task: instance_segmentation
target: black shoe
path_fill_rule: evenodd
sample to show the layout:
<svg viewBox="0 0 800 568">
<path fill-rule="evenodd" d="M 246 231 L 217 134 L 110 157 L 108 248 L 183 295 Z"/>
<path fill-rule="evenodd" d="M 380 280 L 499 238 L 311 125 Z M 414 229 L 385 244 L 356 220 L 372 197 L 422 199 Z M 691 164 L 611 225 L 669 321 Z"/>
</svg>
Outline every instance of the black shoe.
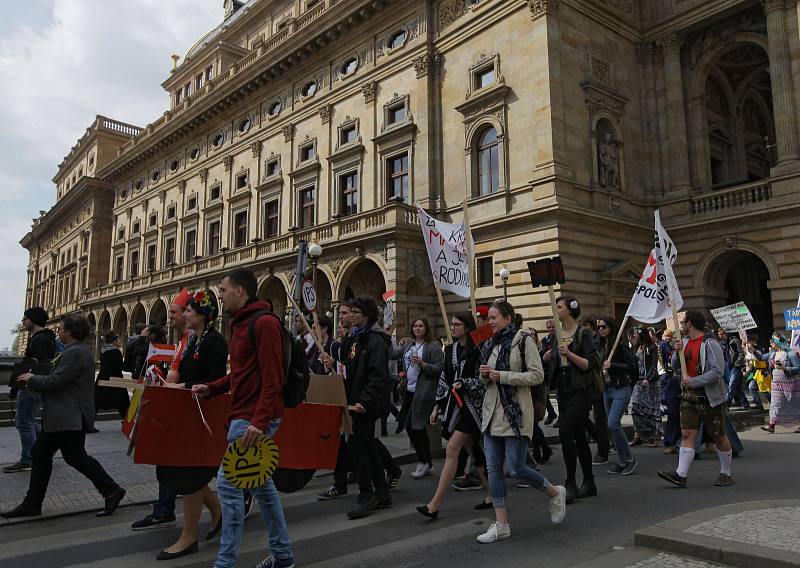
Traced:
<svg viewBox="0 0 800 568">
<path fill-rule="evenodd" d="M 687 486 L 688 478 L 678 475 L 677 472 L 665 471 L 657 472 L 658 477 L 670 483 L 679 487 L 685 488 Z"/>
<path fill-rule="evenodd" d="M 439 510 L 431 512 L 428 508 L 426 504 L 422 506 L 417 506 L 416 509 L 420 514 L 430 519 L 435 520 L 438 518 Z"/>
<path fill-rule="evenodd" d="M 597 496 L 597 488 L 594 479 L 587 479 L 589 480 L 584 480 L 584 482 L 576 496 L 579 499 Z"/>
<path fill-rule="evenodd" d="M 567 480 L 564 485 L 566 489 L 566 504 L 571 504 L 575 502 L 579 490 L 575 481 L 573 480 Z"/>
<path fill-rule="evenodd" d="M 399 483 L 399 481 L 402 475 L 402 470 L 397 469 L 399 470 L 395 473 L 387 475 L 387 481 L 388 491 L 392 491 L 396 489 Z"/>
<path fill-rule="evenodd" d="M 392 499 L 388 494 L 384 495 L 376 498 L 377 503 L 374 509 L 386 509 L 391 508 L 392 504 L 393 504 Z"/>
<path fill-rule="evenodd" d="M 553 454 L 553 450 L 548 446 L 544 446 L 541 451 L 541 460 L 539 463 L 543 464 L 547 464 L 551 458 Z"/>
<path fill-rule="evenodd" d="M 489 502 L 488 504 L 486 501 L 482 501 L 482 502 L 478 504 L 473 508 L 476 510 L 487 510 L 493 508 L 493 503 Z"/>
<path fill-rule="evenodd" d="M 2 468 L 3 473 L 16 473 L 20 472 L 31 471 L 33 465 L 29 463 L 16 462 L 16 463 L 6 466 Z"/>
<path fill-rule="evenodd" d="M 180 551 L 172 553 L 165 551 L 161 551 L 156 557 L 157 560 L 168 560 L 177 558 L 198 552 L 198 542 L 194 541 L 191 545 L 184 549 Z"/>
<path fill-rule="evenodd" d="M 222 515 L 217 522 L 215 526 L 207 533 L 205 537 L 205 541 L 209 541 L 213 539 L 220 533 L 222 526 Z"/>
<path fill-rule="evenodd" d="M 0 517 L 7 518 L 16 518 L 37 516 L 41 516 L 41 507 L 37 507 L 27 504 L 23 501 L 20 505 L 6 512 L 0 513 Z"/>
<path fill-rule="evenodd" d="M 117 487 L 117 489 L 105 498 L 104 510 L 96 515 L 97 517 L 110 516 L 115 511 L 126 494 L 126 490 L 121 487 Z"/>
<path fill-rule="evenodd" d="M 556 414 L 548 414 L 548 415 L 544 422 L 544 425 L 549 425 L 555 421 L 558 417 Z"/>
<path fill-rule="evenodd" d="M 131 525 L 131 529 L 135 531 L 169 527 L 175 526 L 176 522 L 176 518 L 173 514 L 171 517 L 161 518 L 156 518 L 151 514 L 142 519 L 136 521 Z"/>
<path fill-rule="evenodd" d="M 347 518 L 354 519 L 362 518 L 368 515 L 377 507 L 378 503 L 374 495 L 368 495 L 366 496 L 359 496 L 359 497 L 356 503 L 347 513 Z"/>
<path fill-rule="evenodd" d="M 97 428 L 93 428 L 86 433 L 90 434 L 95 434 L 100 432 Z"/>
<path fill-rule="evenodd" d="M 348 485 L 357 483 L 357 478 L 354 472 L 351 472 L 347 474 L 346 482 Z"/>
</svg>

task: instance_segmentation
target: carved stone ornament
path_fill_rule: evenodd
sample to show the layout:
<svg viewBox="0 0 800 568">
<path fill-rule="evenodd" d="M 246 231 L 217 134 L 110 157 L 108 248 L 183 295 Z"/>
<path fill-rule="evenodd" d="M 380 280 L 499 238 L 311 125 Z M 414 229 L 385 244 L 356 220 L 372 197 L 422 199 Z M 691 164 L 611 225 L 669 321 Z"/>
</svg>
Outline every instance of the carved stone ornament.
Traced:
<svg viewBox="0 0 800 568">
<path fill-rule="evenodd" d="M 337 277 L 342 267 L 345 260 L 343 257 L 337 257 L 328 260 L 326 264 L 329 266 L 334 277 Z"/>
<path fill-rule="evenodd" d="M 377 81 L 369 81 L 361 86 L 365 104 L 371 103 L 375 101 L 377 94 L 378 85 Z"/>
<path fill-rule="evenodd" d="M 737 236 L 735 235 L 729 235 L 725 237 L 725 244 L 726 248 L 732 249 L 737 248 Z"/>
<path fill-rule="evenodd" d="M 178 188 L 180 194 L 183 194 L 185 190 L 186 186 L 186 181 L 184 180 L 179 180 L 177 184 L 177 188 Z"/>
<path fill-rule="evenodd" d="M 559 8 L 559 0 L 527 0 L 528 5 L 531 12 L 531 16 L 532 20 L 536 20 L 545 15 L 553 15 L 557 13 Z"/>
<path fill-rule="evenodd" d="M 208 175 L 208 169 L 206 168 L 201 168 L 199 171 L 199 176 L 201 183 L 205 183 L 207 181 Z"/>
<path fill-rule="evenodd" d="M 296 268 L 293 268 L 282 271 L 289 284 L 289 289 L 294 290 L 295 279 L 296 273 Z"/>
<path fill-rule="evenodd" d="M 606 0 L 606 3 L 617 9 L 619 11 L 629 15 L 633 13 L 633 0 Z"/>
<path fill-rule="evenodd" d="M 323 124 L 327 124 L 330 122 L 333 115 L 334 108 L 332 104 L 326 104 L 321 107 L 319 111 L 322 123 Z"/>
<path fill-rule="evenodd" d="M 250 146 L 251 151 L 252 155 L 253 158 L 257 158 L 260 154 L 262 146 L 262 142 L 260 141 L 254 141 Z"/>
<path fill-rule="evenodd" d="M 295 127 L 293 123 L 288 123 L 282 130 L 285 142 L 289 142 L 293 139 L 294 135 Z"/>
<path fill-rule="evenodd" d="M 720 43 L 730 42 L 735 34 L 741 32 L 748 32 L 766 35 L 767 27 L 765 16 L 760 7 L 754 7 L 715 24 L 709 28 L 704 29 L 688 36 L 684 45 L 685 56 L 690 68 L 694 69 L 705 53 Z M 764 2 L 765 10 L 775 2 Z M 783 1 L 781 0 L 779 5 L 783 6 Z"/>
<path fill-rule="evenodd" d="M 417 78 L 421 78 L 429 75 L 434 76 L 437 74 L 441 58 L 440 54 L 435 52 L 433 53 L 427 52 L 422 55 L 414 59 L 413 62 Z"/>
<path fill-rule="evenodd" d="M 440 30 L 444 29 L 457 20 L 467 12 L 466 0 L 443 0 L 439 6 L 439 26 Z"/>
<path fill-rule="evenodd" d="M 384 244 L 380 246 L 375 248 L 374 251 L 376 253 L 382 258 L 384 262 L 387 262 L 388 258 L 388 251 L 387 246 Z"/>
<path fill-rule="evenodd" d="M 229 171 L 232 169 L 233 161 L 233 157 L 231 156 L 227 156 L 223 158 L 223 163 L 225 171 Z"/>
</svg>

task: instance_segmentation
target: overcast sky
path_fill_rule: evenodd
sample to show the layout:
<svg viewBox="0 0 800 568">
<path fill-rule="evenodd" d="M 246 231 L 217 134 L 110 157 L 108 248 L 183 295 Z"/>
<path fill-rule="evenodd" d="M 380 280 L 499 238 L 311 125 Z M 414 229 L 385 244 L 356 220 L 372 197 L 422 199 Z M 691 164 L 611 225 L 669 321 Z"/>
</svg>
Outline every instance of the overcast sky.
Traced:
<svg viewBox="0 0 800 568">
<path fill-rule="evenodd" d="M 98 114 L 142 126 L 158 118 L 168 108 L 168 97 L 160 86 L 172 65 L 170 54 L 183 54 L 199 38 L 223 19 L 223 0 L 25 0 L 4 5 L 0 26 L 0 124 L 4 125 L 0 133 L 0 291 L 0 350 L 11 345 L 11 329 L 20 321 L 23 308 L 28 254 L 18 243 L 40 211 L 49 209 L 55 203 L 55 188 L 51 181 L 60 162 Z"/>
</svg>

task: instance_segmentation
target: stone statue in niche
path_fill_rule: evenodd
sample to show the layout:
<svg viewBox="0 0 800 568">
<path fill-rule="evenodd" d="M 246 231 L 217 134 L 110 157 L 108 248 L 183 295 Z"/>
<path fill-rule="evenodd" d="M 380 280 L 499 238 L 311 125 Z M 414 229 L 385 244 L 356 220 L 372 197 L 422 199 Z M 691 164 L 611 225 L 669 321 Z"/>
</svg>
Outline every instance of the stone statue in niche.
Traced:
<svg viewBox="0 0 800 568">
<path fill-rule="evenodd" d="M 597 146 L 598 160 L 598 170 L 599 182 L 602 187 L 611 188 L 619 187 L 619 159 L 616 140 L 611 132 L 606 131 Z"/>
</svg>

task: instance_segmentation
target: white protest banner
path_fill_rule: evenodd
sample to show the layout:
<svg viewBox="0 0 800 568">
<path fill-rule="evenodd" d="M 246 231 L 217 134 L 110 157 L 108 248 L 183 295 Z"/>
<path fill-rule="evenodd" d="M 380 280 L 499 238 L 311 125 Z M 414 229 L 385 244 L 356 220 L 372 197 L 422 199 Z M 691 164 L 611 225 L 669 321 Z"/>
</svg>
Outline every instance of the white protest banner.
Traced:
<svg viewBox="0 0 800 568">
<path fill-rule="evenodd" d="M 671 279 L 676 309 L 680 309 L 683 305 L 683 301 L 677 286 L 671 266 L 662 262 L 664 257 L 659 255 L 655 248 L 651 252 L 639 282 L 636 287 L 630 304 L 626 313 L 626 318 L 633 318 L 644 323 L 657 323 L 673 315 L 670 300 L 669 280 Z"/>
<path fill-rule="evenodd" d="M 468 242 L 471 242 L 463 224 L 446 223 L 435 219 L 429 215 L 417 205 L 417 210 L 429 259 L 433 280 L 439 289 L 449 291 L 463 298 L 470 298 L 470 289 L 469 266 L 467 250 Z"/>
<path fill-rule="evenodd" d="M 800 349 L 800 330 L 792 330 L 791 337 L 790 345 L 792 348 L 796 348 Z M 798 297 L 797 308 L 800 308 L 800 297 Z"/>
<path fill-rule="evenodd" d="M 752 315 L 746 305 L 742 301 L 738 303 L 709 310 L 713 316 L 726 333 L 735 333 L 741 330 L 747 330 L 754 329 L 758 327 Z"/>
</svg>

